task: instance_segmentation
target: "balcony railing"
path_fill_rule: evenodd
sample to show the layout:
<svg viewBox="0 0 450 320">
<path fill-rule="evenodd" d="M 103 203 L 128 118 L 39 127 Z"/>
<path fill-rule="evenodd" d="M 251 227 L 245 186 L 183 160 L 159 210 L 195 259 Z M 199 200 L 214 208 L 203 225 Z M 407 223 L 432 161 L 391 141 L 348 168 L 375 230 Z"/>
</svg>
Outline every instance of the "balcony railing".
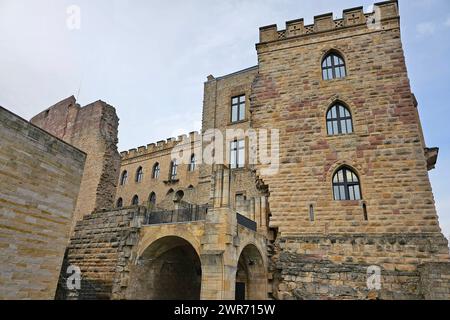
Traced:
<svg viewBox="0 0 450 320">
<path fill-rule="evenodd" d="M 208 206 L 193 206 L 191 207 L 168 211 L 156 211 L 147 213 L 144 221 L 144 225 L 166 224 L 181 223 L 200 221 L 206 220 L 206 215 L 208 211 Z"/>
<path fill-rule="evenodd" d="M 255 221 L 251 220 L 244 216 L 238 213 L 236 213 L 237 219 L 237 223 L 251 230 L 256 232 L 257 230 L 257 224 Z"/>
</svg>

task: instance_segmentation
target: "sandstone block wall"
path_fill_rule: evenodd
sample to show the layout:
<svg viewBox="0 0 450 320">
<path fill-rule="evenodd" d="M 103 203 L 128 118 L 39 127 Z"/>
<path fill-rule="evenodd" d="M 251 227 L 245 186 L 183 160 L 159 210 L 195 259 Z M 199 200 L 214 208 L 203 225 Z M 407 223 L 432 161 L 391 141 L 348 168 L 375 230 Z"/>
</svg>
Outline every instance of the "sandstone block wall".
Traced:
<svg viewBox="0 0 450 320">
<path fill-rule="evenodd" d="M 364 288 L 362 266 L 377 265 L 388 272 L 406 272 L 396 280 L 392 274 L 386 279 L 387 289 L 381 296 L 385 298 L 407 298 L 420 296 L 418 266 L 423 263 L 446 262 L 446 269 L 450 268 L 447 242 L 441 233 L 428 174 L 428 167 L 420 121 L 417 115 L 417 104 L 410 87 L 401 40 L 397 0 L 374 5 L 381 13 L 380 25 L 375 28 L 366 24 L 371 15 L 363 13 L 362 8 L 346 10 L 342 19 L 334 20 L 332 15 L 316 16 L 314 26 L 304 26 L 300 21 L 287 23 L 287 30 L 277 30 L 276 26 L 261 28 L 261 42 L 257 44 L 259 72 L 253 84 L 251 100 L 252 127 L 257 128 L 276 128 L 280 130 L 280 174 L 260 177 L 269 188 L 271 216 L 270 227 L 279 230 L 273 257 L 275 277 L 280 280 L 274 291 L 290 297 L 367 297 L 366 292 L 347 290 L 346 286 Z M 360 180 L 363 201 L 335 201 L 333 197 L 332 176 L 342 164 L 353 168 Z M 329 108 L 336 102 L 346 105 L 352 113 L 354 133 L 330 137 L 327 133 L 326 114 Z M 341 54 L 346 63 L 347 77 L 323 81 L 321 65 L 324 56 L 333 51 Z M 372 239 L 389 238 L 396 244 L 395 253 L 391 253 L 391 245 Z M 334 237 L 342 237 L 351 246 L 328 243 Z M 353 244 L 356 234 L 363 234 L 369 243 Z M 353 272 L 360 285 L 345 278 Z M 363 204 L 366 204 L 368 220 L 364 217 Z M 314 210 L 314 221 L 310 219 L 310 206 Z"/>
<path fill-rule="evenodd" d="M 184 192 L 184 201 L 194 204 L 205 204 L 207 201 L 203 203 L 197 198 L 197 190 L 199 170 L 201 158 L 201 137 L 196 132 L 192 132 L 189 136 L 181 136 L 176 139 L 174 138 L 127 151 L 121 153 L 121 161 L 119 182 L 124 171 L 128 172 L 128 177 L 127 182 L 123 185 L 118 184 L 115 199 L 115 204 L 117 204 L 117 199 L 122 198 L 124 207 L 132 205 L 132 200 L 135 195 L 139 196 L 139 204 L 144 206 L 148 205 L 150 194 L 155 192 L 156 198 L 156 207 L 164 209 L 174 209 L 174 204 L 173 200 L 176 192 L 180 191 Z M 186 159 L 190 159 L 191 154 L 196 154 L 196 166 L 194 171 L 189 171 L 189 163 L 178 163 L 177 176 L 177 181 L 170 181 L 169 177 L 174 148 L 181 149 L 188 154 Z M 155 163 L 159 163 L 160 167 L 159 177 L 155 179 L 151 176 Z M 142 181 L 136 182 L 136 175 L 139 168 L 143 168 L 143 176 Z M 168 194 L 172 189 L 173 193 Z"/>
<path fill-rule="evenodd" d="M 86 154 L 0 107 L 0 278 L 0 299 L 54 299 L 57 284 L 65 249 L 69 239 L 69 234 L 86 158 Z"/>
<path fill-rule="evenodd" d="M 98 101 L 81 108 L 73 96 L 60 102 L 32 118 L 30 122 L 87 153 L 87 158 L 80 193 L 75 212 L 75 221 L 81 220 L 83 216 L 89 214 L 97 209 L 113 207 L 120 166 L 120 156 L 117 151 L 118 119 L 114 108 L 101 101 Z"/>
<path fill-rule="evenodd" d="M 114 210 L 106 212 L 97 212 L 85 217 L 82 221 L 77 222 L 73 235 L 68 246 L 65 254 L 64 263 L 59 280 L 56 299 L 78 299 L 82 300 L 103 299 L 110 299 L 111 297 L 113 284 L 117 269 L 122 267 L 119 262 L 122 256 L 129 257 L 130 251 L 126 249 L 133 234 L 133 222 L 135 218 L 144 213 L 145 208 L 134 208 L 130 209 Z M 67 268 L 72 265 L 79 267 L 81 271 L 81 290 L 67 290 L 67 277 L 72 274 L 67 274 Z"/>
</svg>

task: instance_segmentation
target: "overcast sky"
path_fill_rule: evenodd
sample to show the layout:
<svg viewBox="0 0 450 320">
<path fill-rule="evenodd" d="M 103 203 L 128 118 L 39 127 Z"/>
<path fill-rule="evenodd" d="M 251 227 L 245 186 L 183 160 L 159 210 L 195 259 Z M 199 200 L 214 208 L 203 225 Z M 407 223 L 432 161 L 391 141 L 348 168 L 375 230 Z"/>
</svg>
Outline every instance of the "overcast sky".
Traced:
<svg viewBox="0 0 450 320">
<path fill-rule="evenodd" d="M 283 29 L 285 21 L 303 17 L 306 23 L 312 23 L 314 15 L 330 12 L 341 18 L 343 9 L 363 5 L 367 10 L 373 1 L 357 0 L 175 0 L 168 1 L 126 0 L 0 0 L 0 105 L 28 119 L 42 110 L 71 95 L 75 95 L 82 106 L 100 99 L 116 107 L 120 119 L 119 138 L 119 150 L 126 150 L 180 134 L 200 129 L 204 82 L 209 74 L 219 76 L 257 64 L 255 46 L 258 39 L 258 27 L 276 23 Z M 421 118 L 428 146 L 441 147 L 437 169 L 430 173 L 442 226 L 446 235 L 450 235 L 450 99 L 450 0 L 401 0 L 402 35 L 412 87 L 419 101 Z M 67 8 L 76 4 L 81 10 L 81 29 L 70 30 L 67 26 Z"/>
</svg>

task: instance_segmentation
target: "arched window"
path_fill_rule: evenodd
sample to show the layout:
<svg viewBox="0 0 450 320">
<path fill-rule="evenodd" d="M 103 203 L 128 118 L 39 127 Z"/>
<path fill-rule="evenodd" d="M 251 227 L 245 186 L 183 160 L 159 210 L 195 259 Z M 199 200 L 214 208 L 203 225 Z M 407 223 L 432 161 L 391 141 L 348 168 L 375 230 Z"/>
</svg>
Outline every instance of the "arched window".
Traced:
<svg viewBox="0 0 450 320">
<path fill-rule="evenodd" d="M 135 181 L 138 183 L 142 182 L 144 173 L 142 167 L 140 167 L 137 169 Z"/>
<path fill-rule="evenodd" d="M 171 162 L 170 179 L 171 180 L 176 180 L 177 176 L 177 172 L 178 168 L 177 160 L 175 159 Z"/>
<path fill-rule="evenodd" d="M 156 194 L 153 192 L 152 192 L 149 197 L 149 203 L 154 206 L 155 204 L 156 206 Z"/>
<path fill-rule="evenodd" d="M 360 184 L 358 177 L 350 168 L 346 167 L 342 167 L 334 174 L 333 179 L 333 185 L 334 199 L 339 201 L 340 200 L 362 200 Z"/>
<path fill-rule="evenodd" d="M 176 192 L 175 196 L 175 200 L 173 201 L 177 202 L 181 202 L 181 201 L 184 197 L 184 193 L 181 189 L 180 191 Z"/>
<path fill-rule="evenodd" d="M 153 167 L 152 174 L 152 178 L 154 179 L 158 179 L 160 175 L 160 165 L 159 163 L 155 163 Z"/>
<path fill-rule="evenodd" d="M 132 205 L 135 206 L 139 205 L 139 197 L 136 195 L 135 195 L 132 200 Z"/>
<path fill-rule="evenodd" d="M 122 208 L 123 206 L 123 200 L 124 199 L 120 198 L 117 200 L 117 203 L 116 207 L 118 208 Z"/>
<path fill-rule="evenodd" d="M 195 167 L 197 166 L 197 160 L 195 159 L 195 155 L 194 153 L 191 157 L 191 162 L 189 164 L 189 171 L 195 171 Z"/>
<path fill-rule="evenodd" d="M 337 103 L 331 107 L 328 111 L 326 116 L 327 124 L 327 129 L 328 135 L 333 135 L 348 134 L 353 133 L 353 129 L 352 118 L 351 114 L 348 108 L 339 103 Z"/>
<path fill-rule="evenodd" d="M 126 170 L 124 171 L 123 172 L 121 176 L 120 182 L 120 186 L 121 184 L 122 186 L 126 184 L 128 176 L 128 172 Z"/>
<path fill-rule="evenodd" d="M 346 68 L 344 59 L 338 54 L 335 52 L 331 52 L 323 59 L 322 64 L 322 70 L 323 78 L 324 80 L 328 80 L 347 77 L 346 76 Z"/>
<path fill-rule="evenodd" d="M 174 194 L 174 190 L 172 189 L 173 188 L 169 189 L 166 195 L 167 196 L 172 194 L 173 192 Z"/>
</svg>

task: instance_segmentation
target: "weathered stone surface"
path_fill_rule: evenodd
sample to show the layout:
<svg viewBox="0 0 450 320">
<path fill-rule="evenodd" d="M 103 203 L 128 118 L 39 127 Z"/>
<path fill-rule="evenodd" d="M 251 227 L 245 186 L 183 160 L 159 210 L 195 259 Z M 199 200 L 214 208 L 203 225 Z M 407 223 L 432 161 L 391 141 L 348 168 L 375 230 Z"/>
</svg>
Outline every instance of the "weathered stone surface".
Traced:
<svg viewBox="0 0 450 320">
<path fill-rule="evenodd" d="M 53 299 L 54 297 L 65 248 L 68 242 L 71 222 L 80 186 L 86 155 L 81 151 L 73 147 L 0 107 L 0 273 L 0 299 Z"/>
<path fill-rule="evenodd" d="M 95 102 L 84 107 L 80 107 L 73 96 L 58 103 L 32 118 L 30 122 L 85 152 L 87 156 L 79 197 L 75 212 L 75 221 L 81 220 L 83 216 L 100 209 L 113 207 L 119 172 L 120 156 L 117 150 L 118 118 L 114 108 L 102 101 Z"/>
</svg>

